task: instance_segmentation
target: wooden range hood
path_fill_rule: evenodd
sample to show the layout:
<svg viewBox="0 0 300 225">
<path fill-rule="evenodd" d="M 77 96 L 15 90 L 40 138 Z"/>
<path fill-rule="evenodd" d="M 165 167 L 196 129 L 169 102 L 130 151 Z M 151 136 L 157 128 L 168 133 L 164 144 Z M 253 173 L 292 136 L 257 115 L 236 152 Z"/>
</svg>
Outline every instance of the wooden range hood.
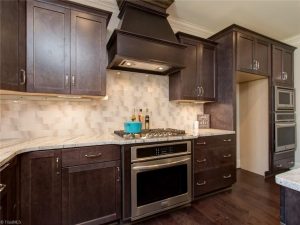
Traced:
<svg viewBox="0 0 300 225">
<path fill-rule="evenodd" d="M 111 69 L 145 73 L 160 75 L 167 75 L 178 71 L 184 68 L 184 58 L 183 60 L 185 46 L 179 43 L 167 19 L 166 9 L 172 4 L 174 0 L 159 2 L 161 1 L 133 0 L 122 0 L 117 1 L 120 9 L 119 18 L 121 19 L 119 28 L 114 31 L 107 45 L 108 55 L 108 68 Z"/>
</svg>

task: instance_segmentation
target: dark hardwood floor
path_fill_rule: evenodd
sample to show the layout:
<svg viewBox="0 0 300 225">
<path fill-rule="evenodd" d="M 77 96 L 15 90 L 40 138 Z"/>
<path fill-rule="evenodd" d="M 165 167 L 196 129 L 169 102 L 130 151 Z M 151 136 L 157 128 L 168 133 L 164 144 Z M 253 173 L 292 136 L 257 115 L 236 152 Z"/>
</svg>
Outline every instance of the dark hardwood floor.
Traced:
<svg viewBox="0 0 300 225">
<path fill-rule="evenodd" d="M 244 170 L 238 169 L 237 172 L 237 183 L 234 185 L 232 190 L 225 192 L 199 200 L 193 203 L 191 207 L 184 208 L 138 223 L 141 225 L 279 225 L 279 199 L 280 193 L 279 186 L 275 184 L 274 179 L 270 179 L 266 180 L 261 176 L 255 174 Z"/>
</svg>

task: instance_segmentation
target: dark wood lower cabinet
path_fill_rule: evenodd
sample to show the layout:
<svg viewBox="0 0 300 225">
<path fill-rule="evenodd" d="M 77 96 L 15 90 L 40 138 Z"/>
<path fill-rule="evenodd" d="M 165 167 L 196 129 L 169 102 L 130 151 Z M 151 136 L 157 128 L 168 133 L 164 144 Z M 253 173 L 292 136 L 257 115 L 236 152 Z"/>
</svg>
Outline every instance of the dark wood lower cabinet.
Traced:
<svg viewBox="0 0 300 225">
<path fill-rule="evenodd" d="M 280 189 L 280 218 L 281 224 L 286 225 L 299 225 L 300 223 L 300 216 L 299 218 L 300 212 L 300 207 L 299 203 L 300 199 L 300 192 L 295 190 L 294 190 L 281 186 Z"/>
<path fill-rule="evenodd" d="M 25 154 L 21 156 L 21 220 L 23 225 L 61 225 L 61 150 L 51 150 L 49 151 L 39 151 Z"/>
<path fill-rule="evenodd" d="M 108 162 L 98 163 L 75 166 L 63 168 L 62 196 L 63 200 L 63 223 L 61 224 L 68 225 L 80 224 L 91 225 L 102 224 L 116 220 L 120 218 L 120 161 L 110 161 Z"/>
<path fill-rule="evenodd" d="M 229 187 L 236 182 L 236 138 L 234 134 L 232 135 L 221 135 L 217 136 L 201 137 L 195 140 L 194 149 L 193 159 L 194 183 L 194 198 L 197 198 L 201 196 L 218 190 L 224 188 Z"/>
<path fill-rule="evenodd" d="M 7 222 L 12 221 L 16 221 L 18 218 L 18 206 L 17 197 L 18 197 L 17 190 L 18 192 L 17 185 L 17 179 L 18 175 L 17 168 L 17 160 L 16 158 L 0 167 L 0 224 L 10 224 Z"/>
</svg>

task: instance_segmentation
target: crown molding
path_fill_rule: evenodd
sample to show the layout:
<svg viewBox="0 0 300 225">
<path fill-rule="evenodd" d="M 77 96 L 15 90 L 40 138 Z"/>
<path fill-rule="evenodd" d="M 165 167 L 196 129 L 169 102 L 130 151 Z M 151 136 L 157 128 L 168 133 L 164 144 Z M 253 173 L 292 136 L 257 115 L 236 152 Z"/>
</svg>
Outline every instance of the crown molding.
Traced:
<svg viewBox="0 0 300 225">
<path fill-rule="evenodd" d="M 168 20 L 172 28 L 175 32 L 180 31 L 205 38 L 206 38 L 214 34 L 213 32 L 206 28 L 196 24 L 190 22 L 178 17 L 175 17 L 171 15 L 168 15 Z M 119 9 L 117 5 L 116 0 L 68 0 L 71 1 L 76 2 L 81 4 L 88 5 L 94 7 L 99 8 L 110 11 L 115 15 L 118 15 L 119 11 Z"/>
<path fill-rule="evenodd" d="M 300 34 L 298 35 L 296 35 L 292 37 L 285 39 L 284 42 L 294 46 L 300 46 Z"/>
<path fill-rule="evenodd" d="M 215 33 L 205 27 L 192 23 L 181 18 L 170 15 L 168 18 L 168 20 L 171 26 L 174 31 L 180 31 L 205 38 L 207 38 Z"/>
<path fill-rule="evenodd" d="M 82 0 L 67 0 L 70 1 L 78 3 L 85 5 L 91 6 L 96 8 L 100 8 L 101 9 L 110 11 L 114 14 L 118 14 L 119 12 L 119 8 L 118 8 L 116 0 Z"/>
</svg>

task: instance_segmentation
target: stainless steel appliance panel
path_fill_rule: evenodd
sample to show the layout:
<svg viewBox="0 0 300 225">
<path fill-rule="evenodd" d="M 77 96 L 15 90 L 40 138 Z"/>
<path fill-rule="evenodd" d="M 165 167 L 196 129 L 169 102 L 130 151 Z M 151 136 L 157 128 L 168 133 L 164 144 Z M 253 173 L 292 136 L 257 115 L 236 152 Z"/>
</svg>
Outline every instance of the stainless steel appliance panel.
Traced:
<svg viewBox="0 0 300 225">
<path fill-rule="evenodd" d="M 275 89 L 275 111 L 288 110 L 294 110 L 295 108 L 295 89 L 280 87 L 276 86 Z"/>
</svg>

